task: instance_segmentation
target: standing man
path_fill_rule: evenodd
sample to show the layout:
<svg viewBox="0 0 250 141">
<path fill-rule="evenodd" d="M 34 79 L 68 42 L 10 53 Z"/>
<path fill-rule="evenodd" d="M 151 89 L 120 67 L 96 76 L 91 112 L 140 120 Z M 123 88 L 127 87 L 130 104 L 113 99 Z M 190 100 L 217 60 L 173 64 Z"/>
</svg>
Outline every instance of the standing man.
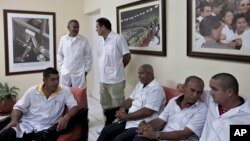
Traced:
<svg viewBox="0 0 250 141">
<path fill-rule="evenodd" d="M 57 58 L 58 56 L 58 62 L 57 60 L 59 71 L 60 69 L 61 77 L 61 81 L 62 85 L 68 86 L 72 86 L 82 88 L 86 88 L 86 76 L 89 71 L 90 71 L 92 63 L 92 57 L 91 48 L 87 39 L 83 36 L 79 34 L 78 35 L 79 29 L 79 22 L 76 20 L 70 20 L 67 27 L 69 31 L 69 34 L 62 36 L 60 40 L 58 53 Z"/>
<path fill-rule="evenodd" d="M 115 119 L 115 112 L 119 109 L 125 98 L 124 92 L 125 84 L 125 68 L 129 62 L 131 58 L 130 52 L 126 40 L 122 36 L 118 34 L 113 32 L 111 28 L 111 24 L 109 20 L 105 18 L 99 18 L 96 22 L 96 30 L 98 34 L 103 37 L 99 40 L 98 56 L 100 83 L 100 100 L 103 110 L 103 112 L 106 118 L 105 125 L 106 126 L 112 123 Z"/>
<path fill-rule="evenodd" d="M 230 141 L 230 125 L 250 125 L 250 101 L 238 95 L 239 89 L 239 85 L 236 78 L 232 75 L 227 73 L 220 73 L 213 76 L 210 81 L 210 85 L 211 89 L 210 94 L 208 93 L 203 94 L 203 100 L 207 103 L 208 107 L 208 111 L 206 120 L 200 140 L 201 141 Z"/>
</svg>

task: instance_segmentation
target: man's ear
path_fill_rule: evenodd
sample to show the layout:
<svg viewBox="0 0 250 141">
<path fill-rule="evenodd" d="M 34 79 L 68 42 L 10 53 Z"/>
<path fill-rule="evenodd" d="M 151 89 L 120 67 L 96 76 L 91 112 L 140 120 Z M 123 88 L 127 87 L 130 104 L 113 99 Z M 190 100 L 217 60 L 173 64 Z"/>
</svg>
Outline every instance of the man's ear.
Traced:
<svg viewBox="0 0 250 141">
<path fill-rule="evenodd" d="M 233 89 L 232 88 L 228 88 L 226 91 L 227 93 L 230 97 L 234 95 L 235 93 Z"/>
</svg>

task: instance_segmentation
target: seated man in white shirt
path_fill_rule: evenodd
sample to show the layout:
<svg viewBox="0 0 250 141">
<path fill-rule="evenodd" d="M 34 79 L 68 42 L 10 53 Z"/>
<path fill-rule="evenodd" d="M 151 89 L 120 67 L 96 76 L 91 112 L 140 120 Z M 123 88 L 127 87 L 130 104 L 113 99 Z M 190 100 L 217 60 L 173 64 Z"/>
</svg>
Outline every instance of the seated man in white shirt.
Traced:
<svg viewBox="0 0 250 141">
<path fill-rule="evenodd" d="M 0 133 L 0 141 L 33 141 L 31 140 L 39 141 L 55 141 L 57 136 L 54 133 L 53 137 L 49 136 L 49 129 L 54 126 L 57 134 L 58 133 L 67 127 L 70 119 L 77 114 L 79 110 L 76 102 L 68 87 L 59 86 L 59 75 L 57 70 L 53 68 L 48 68 L 43 71 L 43 84 L 34 86 L 28 89 L 22 97 L 14 106 L 11 115 L 11 122 L 7 125 L 4 128 Z M 68 113 L 63 116 L 63 112 L 65 108 L 65 104 L 69 110 Z"/>
<path fill-rule="evenodd" d="M 230 141 L 230 125 L 250 125 L 250 101 L 238 95 L 239 89 L 239 85 L 236 78 L 232 75 L 227 73 L 220 73 L 215 75 L 211 78 L 210 82 L 211 92 L 207 92 L 202 95 L 202 99 L 205 101 L 208 106 L 208 111 L 206 120 L 203 131 L 201 136 L 200 141 Z"/>
<path fill-rule="evenodd" d="M 138 71 L 138 74 L 140 81 L 136 86 L 132 93 L 128 99 L 124 101 L 120 108 L 116 113 L 116 116 L 119 122 L 110 124 L 103 129 L 97 141 L 131 141 L 134 137 L 136 135 L 136 131 L 139 124 L 142 120 L 149 121 L 158 117 L 159 113 L 162 111 L 165 104 L 165 94 L 163 89 L 160 83 L 154 78 L 154 74 L 152 66 L 147 64 L 141 65 Z M 128 109 L 128 113 L 126 112 Z"/>
<path fill-rule="evenodd" d="M 201 101 L 200 98 L 203 92 L 204 87 L 204 83 L 202 79 L 196 76 L 187 77 L 183 86 L 184 92 L 182 95 L 172 98 L 168 103 L 164 110 L 157 119 L 153 120 L 149 122 L 141 122 L 138 128 L 138 134 L 133 141 L 147 141 L 168 140 L 187 140 L 198 141 L 201 135 L 202 131 L 206 118 L 207 108 L 206 104 Z"/>
</svg>

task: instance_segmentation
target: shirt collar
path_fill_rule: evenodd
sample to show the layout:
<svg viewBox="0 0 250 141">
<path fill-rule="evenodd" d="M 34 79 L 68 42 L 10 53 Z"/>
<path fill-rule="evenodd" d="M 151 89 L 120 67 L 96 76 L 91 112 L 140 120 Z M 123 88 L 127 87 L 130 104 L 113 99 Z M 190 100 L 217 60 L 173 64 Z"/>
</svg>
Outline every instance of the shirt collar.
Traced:
<svg viewBox="0 0 250 141">
<path fill-rule="evenodd" d="M 106 40 L 111 38 L 116 34 L 112 31 L 111 30 L 106 39 Z"/>
<path fill-rule="evenodd" d="M 188 109 L 189 107 L 193 107 L 200 106 L 198 105 L 202 103 L 203 102 L 198 99 L 194 104 L 189 106 Z M 184 94 L 180 94 L 182 95 L 177 96 L 175 100 L 177 104 L 177 101 L 180 101 L 181 98 L 184 98 Z"/>
<path fill-rule="evenodd" d="M 78 34 L 74 37 L 69 36 L 69 33 L 67 36 L 67 39 L 74 38 L 76 39 L 79 38 L 79 34 Z"/>
<path fill-rule="evenodd" d="M 41 85 L 37 85 L 36 90 L 39 92 L 37 93 L 43 96 L 45 96 L 43 89 L 44 84 L 39 84 Z M 50 97 L 57 95 L 58 93 L 62 91 L 61 85 L 60 87 L 58 84 L 57 90 L 53 93 L 52 93 Z"/>
<path fill-rule="evenodd" d="M 250 105 L 250 101 L 247 99 L 242 97 L 245 101 L 243 104 L 239 106 L 239 110 L 249 113 L 250 113 L 250 107 L 249 109 Z"/>
<path fill-rule="evenodd" d="M 155 77 L 147 86 L 143 87 L 144 85 L 144 84 L 140 82 L 141 84 L 141 89 L 148 87 L 154 86 L 156 82 L 156 81 Z"/>
</svg>

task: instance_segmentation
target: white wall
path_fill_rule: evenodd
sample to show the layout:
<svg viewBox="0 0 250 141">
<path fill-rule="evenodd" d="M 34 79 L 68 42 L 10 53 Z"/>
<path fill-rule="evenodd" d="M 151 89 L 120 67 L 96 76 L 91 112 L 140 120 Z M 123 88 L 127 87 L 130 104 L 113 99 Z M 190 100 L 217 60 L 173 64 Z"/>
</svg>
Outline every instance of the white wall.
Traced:
<svg viewBox="0 0 250 141">
<path fill-rule="evenodd" d="M 33 85 L 37 84 L 42 83 L 42 73 L 36 73 L 21 75 L 17 75 L 5 76 L 5 57 L 4 50 L 5 52 L 4 35 L 4 31 L 3 26 L 4 28 L 3 15 L 3 9 L 21 10 L 34 11 L 55 12 L 56 14 L 56 48 L 58 45 L 60 36 L 64 34 L 68 33 L 67 26 L 67 22 L 71 19 L 76 19 L 79 21 L 80 25 L 80 33 L 84 35 L 88 33 L 89 33 L 89 21 L 88 16 L 84 15 L 83 10 L 83 0 L 42 0 L 1 0 L 0 5 L 0 32 L 1 30 L 0 39 L 0 82 L 8 82 L 10 86 L 14 86 L 14 85 L 20 88 L 21 90 L 19 96 L 19 97 L 23 94 L 26 89 Z"/>
<path fill-rule="evenodd" d="M 186 56 L 186 33 L 186 23 L 187 19 L 186 14 L 186 0 L 166 0 L 167 36 L 167 57 L 158 57 L 154 56 L 133 54 L 131 62 L 126 69 L 127 79 L 127 83 L 126 92 L 128 96 L 138 81 L 137 76 L 137 70 L 139 65 L 146 63 L 152 64 L 155 70 L 155 74 L 162 84 L 171 87 L 175 87 L 178 82 L 183 82 L 186 77 L 190 75 L 197 75 L 203 78 L 206 83 L 206 87 L 208 90 L 208 82 L 211 76 L 220 72 L 229 72 L 236 76 L 240 84 L 240 93 L 245 96 L 250 97 L 248 93 L 250 89 L 248 85 L 250 78 L 249 71 L 250 73 L 250 64 L 244 63 L 196 58 L 191 58 Z M 0 35 L 0 82 L 8 82 L 11 86 L 15 85 L 21 89 L 20 96 L 22 95 L 25 90 L 31 86 L 42 82 L 42 73 L 36 73 L 21 75 L 5 76 L 5 57 L 4 50 L 5 46 L 4 42 L 3 15 L 3 9 L 23 10 L 52 12 L 56 12 L 56 45 L 58 45 L 59 37 L 68 32 L 66 26 L 69 19 L 77 19 L 80 23 L 80 33 L 89 37 L 90 37 L 89 24 L 89 17 L 85 15 L 95 11 L 100 10 L 101 16 L 104 16 L 110 19 L 113 25 L 112 27 L 115 32 L 116 30 L 116 7 L 125 4 L 137 1 L 135 0 L 76 0 L 72 1 L 68 0 L 21 0 L 23 1 L 15 0 L 1 0 L 0 9 L 0 31 L 2 31 Z M 89 83 L 87 88 L 90 88 Z"/>
<path fill-rule="evenodd" d="M 155 75 L 160 81 L 164 85 L 171 87 L 175 87 L 178 82 L 184 82 L 185 78 L 190 75 L 196 75 L 202 77 L 206 85 L 206 89 L 210 89 L 208 85 L 210 77 L 217 73 L 222 72 L 227 72 L 233 74 L 238 79 L 240 86 L 240 94 L 244 96 L 250 97 L 250 87 L 248 86 L 250 78 L 249 71 L 250 73 L 250 66 L 248 63 L 244 63 L 227 61 L 216 60 L 196 58 L 191 58 L 186 55 L 187 47 L 187 30 L 186 26 L 187 20 L 187 5 L 186 0 L 167 0 L 166 3 L 167 32 L 167 57 L 158 57 L 154 56 L 133 54 L 132 59 L 126 70 L 127 77 L 127 81 L 126 94 L 129 95 L 135 85 L 138 81 L 137 76 L 137 70 L 139 65 L 146 63 L 152 64 L 155 70 Z M 116 7 L 125 4 L 137 1 L 135 0 L 126 0 L 128 1 L 120 0 L 84 0 L 84 12 L 89 13 L 98 9 L 100 9 L 101 16 L 107 17 L 111 21 L 113 30 L 116 31 Z"/>
</svg>

